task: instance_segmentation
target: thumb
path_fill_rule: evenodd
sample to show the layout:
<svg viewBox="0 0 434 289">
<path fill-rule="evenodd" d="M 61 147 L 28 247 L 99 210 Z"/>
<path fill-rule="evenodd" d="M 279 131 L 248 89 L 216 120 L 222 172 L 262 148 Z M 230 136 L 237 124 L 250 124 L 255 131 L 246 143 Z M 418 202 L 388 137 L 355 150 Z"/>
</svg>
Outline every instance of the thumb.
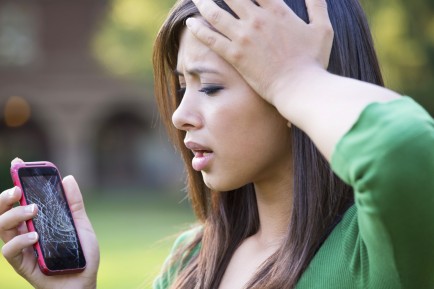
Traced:
<svg viewBox="0 0 434 289">
<path fill-rule="evenodd" d="M 86 213 L 82 196 L 78 184 L 73 176 L 68 176 L 63 179 L 63 184 L 67 200 L 70 207 L 71 211 L 82 246 L 87 262 L 87 274 L 90 276 L 95 276 L 98 269 L 99 259 L 99 251 L 98 242 L 92 225 Z"/>
<path fill-rule="evenodd" d="M 63 187 L 65 190 L 65 195 L 68 203 L 71 210 L 72 217 L 75 221 L 81 223 L 75 225 L 80 225 L 86 227 L 84 228 L 89 229 L 92 227 L 86 213 L 85 207 L 84 206 L 83 197 L 78 186 L 77 182 L 73 176 L 66 176 L 63 180 Z"/>
<path fill-rule="evenodd" d="M 76 226 L 76 228 L 80 237 L 85 237 L 82 235 L 88 235 L 89 233 L 93 236 L 86 236 L 86 238 L 91 238 L 91 242 L 95 241 L 96 242 L 96 237 L 94 231 L 93 227 L 86 213 L 84 204 L 81 192 L 77 183 L 73 176 L 68 176 L 63 179 L 63 185 L 65 190 L 65 194 Z M 95 238 L 94 241 L 92 238 Z"/>
<path fill-rule="evenodd" d="M 315 32 L 317 39 L 318 49 L 319 49 L 317 57 L 323 68 L 328 68 L 333 43 L 334 33 L 332 25 L 329 16 L 328 11 L 327 4 L 326 0 L 306 0 L 306 3 L 309 16 L 310 24 L 309 24 Z"/>
<path fill-rule="evenodd" d="M 63 186 L 65 190 L 65 193 L 67 201 L 71 210 L 72 215 L 75 220 L 80 219 L 87 218 L 85 211 L 85 209 L 83 199 L 78 185 L 74 177 L 72 176 L 68 176 L 63 179 Z"/>
</svg>

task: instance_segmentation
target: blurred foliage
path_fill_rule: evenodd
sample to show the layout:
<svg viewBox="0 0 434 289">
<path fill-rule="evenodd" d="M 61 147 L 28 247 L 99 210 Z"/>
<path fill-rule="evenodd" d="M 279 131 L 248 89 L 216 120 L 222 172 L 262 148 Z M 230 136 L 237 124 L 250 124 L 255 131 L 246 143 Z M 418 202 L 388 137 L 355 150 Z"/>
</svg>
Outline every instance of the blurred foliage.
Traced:
<svg viewBox="0 0 434 289">
<path fill-rule="evenodd" d="M 157 1 L 147 0 L 111 0 L 111 4 L 105 18 L 101 24 L 98 32 L 95 37 L 93 44 L 93 51 L 97 58 L 113 73 L 130 77 L 148 78 L 152 80 L 152 49 L 153 43 L 159 28 L 163 22 L 175 0 L 161 0 Z"/>
<path fill-rule="evenodd" d="M 410 2 L 403 0 L 390 0 L 372 1 L 364 0 L 363 3 L 370 23 L 382 69 L 387 86 L 401 93 L 412 96 L 425 106 L 434 116 L 434 2 L 429 0 L 415 0 Z"/>
<path fill-rule="evenodd" d="M 402 93 L 414 97 L 434 113 L 434 1 L 430 0 L 381 0 L 375 1 L 361 0 L 369 19 L 387 86 Z M 158 1 L 144 0 L 112 0 L 110 9 L 94 41 L 94 50 L 97 57 L 109 70 L 115 73 L 139 78 L 152 79 L 152 71 L 151 58 L 153 41 L 159 28 L 175 0 L 162 0 Z"/>
</svg>

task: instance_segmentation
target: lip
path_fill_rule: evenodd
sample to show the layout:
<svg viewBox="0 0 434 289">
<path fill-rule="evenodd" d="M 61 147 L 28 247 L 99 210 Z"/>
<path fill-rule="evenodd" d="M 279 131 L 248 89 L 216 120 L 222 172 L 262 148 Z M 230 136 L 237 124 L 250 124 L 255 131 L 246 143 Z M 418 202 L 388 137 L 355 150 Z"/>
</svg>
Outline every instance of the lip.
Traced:
<svg viewBox="0 0 434 289">
<path fill-rule="evenodd" d="M 194 156 L 192 160 L 192 166 L 194 170 L 199 171 L 205 170 L 205 169 L 209 167 L 211 161 L 214 155 L 213 151 L 210 148 L 200 144 L 190 141 L 185 141 L 185 146 L 193 152 Z"/>
</svg>

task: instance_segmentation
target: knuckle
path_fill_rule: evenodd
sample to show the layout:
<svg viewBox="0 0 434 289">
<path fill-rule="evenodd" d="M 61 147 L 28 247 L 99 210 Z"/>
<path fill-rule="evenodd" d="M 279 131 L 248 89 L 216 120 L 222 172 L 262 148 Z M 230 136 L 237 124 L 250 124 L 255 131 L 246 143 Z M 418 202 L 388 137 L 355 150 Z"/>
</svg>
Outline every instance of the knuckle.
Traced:
<svg viewBox="0 0 434 289">
<path fill-rule="evenodd" d="M 71 212 L 79 212 L 84 211 L 84 204 L 81 202 L 74 202 L 74 203 L 69 204 Z"/>
<path fill-rule="evenodd" d="M 239 37 L 239 41 L 242 46 L 245 46 L 250 43 L 250 37 L 246 34 L 241 34 Z"/>
<path fill-rule="evenodd" d="M 288 17 L 288 11 L 285 9 L 280 8 L 282 7 L 277 7 L 273 12 L 273 13 L 276 17 L 285 19 L 285 17 Z"/>
<path fill-rule="evenodd" d="M 9 252 L 8 247 L 9 247 L 8 243 L 7 243 L 3 245 L 1 249 L 1 252 L 3 256 L 4 256 L 6 260 L 9 260 Z"/>
<path fill-rule="evenodd" d="M 212 47 L 214 46 L 216 42 L 216 38 L 213 36 L 207 36 L 205 40 L 205 42 L 208 46 Z"/>
<path fill-rule="evenodd" d="M 253 29 L 257 30 L 261 30 L 264 25 L 264 20 L 258 17 L 253 17 L 251 21 Z"/>
<path fill-rule="evenodd" d="M 208 16 L 209 19 L 207 20 L 212 24 L 210 25 L 215 25 L 219 23 L 221 18 L 221 14 L 220 11 L 216 10 L 218 11 L 211 11 Z"/>
<path fill-rule="evenodd" d="M 240 63 L 243 57 L 243 53 L 242 49 L 236 48 L 232 48 L 229 53 L 229 58 L 235 63 Z"/>
<path fill-rule="evenodd" d="M 248 31 L 240 31 L 238 34 L 238 42 L 241 46 L 245 47 L 250 45 L 253 41 L 253 39 L 252 34 Z M 254 31 L 253 34 L 255 33 Z"/>
<path fill-rule="evenodd" d="M 334 30 L 332 26 L 327 24 L 323 28 L 324 37 L 327 39 L 333 39 L 334 35 Z"/>
<path fill-rule="evenodd" d="M 0 234 L 6 231 L 7 230 L 4 219 L 4 215 L 0 215 Z"/>
<path fill-rule="evenodd" d="M 317 32 L 327 37 L 335 35 L 334 34 L 334 30 L 330 22 L 325 22 L 323 23 L 318 23 L 316 26 Z"/>
</svg>

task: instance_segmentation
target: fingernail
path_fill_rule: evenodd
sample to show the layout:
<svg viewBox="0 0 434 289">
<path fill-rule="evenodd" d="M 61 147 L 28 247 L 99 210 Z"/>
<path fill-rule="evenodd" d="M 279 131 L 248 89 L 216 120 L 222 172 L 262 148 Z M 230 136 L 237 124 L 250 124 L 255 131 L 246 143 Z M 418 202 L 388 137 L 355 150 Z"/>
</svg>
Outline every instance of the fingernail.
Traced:
<svg viewBox="0 0 434 289">
<path fill-rule="evenodd" d="M 69 176 L 65 176 L 63 179 L 63 181 L 69 181 L 70 180 L 75 181 L 75 178 L 71 175 L 67 175 Z"/>
<path fill-rule="evenodd" d="M 73 187 L 71 187 L 73 183 L 74 181 L 75 183 L 75 180 L 73 176 L 69 175 L 63 178 L 63 185 L 65 189 L 65 190 L 69 190 Z"/>
<path fill-rule="evenodd" d="M 32 204 L 25 207 L 25 212 L 29 213 L 33 213 L 35 210 L 35 204 Z"/>
<path fill-rule="evenodd" d="M 186 25 L 189 29 L 190 28 L 194 25 L 194 19 L 190 18 L 189 17 L 186 21 Z"/>
<path fill-rule="evenodd" d="M 23 160 L 17 157 L 15 157 L 11 162 L 11 164 L 14 164 L 19 162 L 23 162 Z"/>
<path fill-rule="evenodd" d="M 12 198 L 12 196 L 13 198 L 16 190 L 16 187 L 9 189 L 8 194 L 8 196 Z"/>
<path fill-rule="evenodd" d="M 39 235 L 35 232 L 30 232 L 28 235 L 29 240 L 33 241 L 37 240 L 38 236 Z"/>
</svg>

